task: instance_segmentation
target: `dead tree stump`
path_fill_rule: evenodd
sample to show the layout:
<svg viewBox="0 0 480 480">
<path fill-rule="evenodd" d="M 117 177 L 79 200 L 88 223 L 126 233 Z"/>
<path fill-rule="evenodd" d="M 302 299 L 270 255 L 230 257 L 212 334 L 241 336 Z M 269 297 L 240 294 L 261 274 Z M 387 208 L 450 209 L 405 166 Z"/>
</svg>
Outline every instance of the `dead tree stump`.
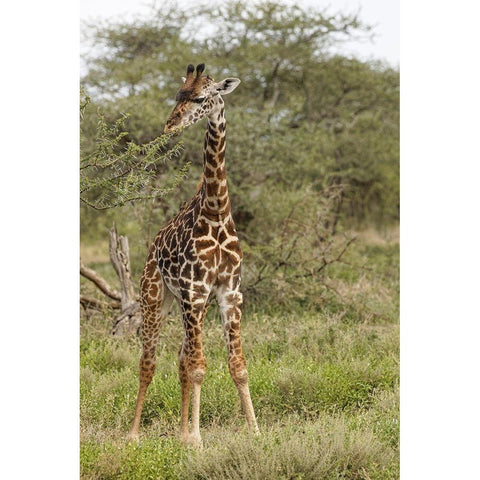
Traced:
<svg viewBox="0 0 480 480">
<path fill-rule="evenodd" d="M 80 263 L 80 274 L 92 282 L 103 294 L 112 300 L 105 302 L 92 298 L 81 295 L 80 300 L 81 305 L 86 309 L 91 309 L 102 310 L 105 308 L 120 309 L 120 313 L 115 319 L 110 334 L 116 336 L 131 334 L 140 332 L 142 323 L 142 319 L 139 302 L 138 295 L 131 277 L 129 249 L 128 238 L 124 236 L 119 236 L 114 224 L 109 233 L 110 237 L 109 248 L 110 259 L 120 283 L 120 292 L 110 286 L 107 281 L 103 278 L 95 271 Z"/>
<path fill-rule="evenodd" d="M 124 236 L 118 236 L 115 224 L 110 230 L 110 248 L 109 246 L 110 259 L 119 279 L 121 287 L 121 314 L 116 320 L 111 331 L 111 335 L 121 335 L 131 333 L 137 333 L 140 331 L 142 320 L 138 298 L 131 277 L 129 247 L 128 238 Z"/>
</svg>

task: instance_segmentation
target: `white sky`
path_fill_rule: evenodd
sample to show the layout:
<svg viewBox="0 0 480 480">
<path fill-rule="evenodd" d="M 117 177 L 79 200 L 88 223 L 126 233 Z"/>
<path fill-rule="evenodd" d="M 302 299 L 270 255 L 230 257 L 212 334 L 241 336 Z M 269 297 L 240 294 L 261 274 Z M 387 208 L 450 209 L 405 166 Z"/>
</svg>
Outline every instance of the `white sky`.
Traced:
<svg viewBox="0 0 480 480">
<path fill-rule="evenodd" d="M 343 49 L 346 53 L 354 55 L 362 59 L 380 59 L 385 60 L 393 66 L 398 67 L 400 56 L 400 9 L 399 0 L 331 0 L 323 2 L 316 0 L 295 0 L 296 4 L 302 6 L 314 6 L 321 7 L 329 5 L 332 12 L 341 11 L 352 13 L 361 8 L 360 18 L 366 23 L 376 26 L 374 30 L 376 37 L 373 41 L 353 42 L 344 45 Z M 145 0 L 80 0 L 80 16 L 82 20 L 92 20 L 99 17 L 106 18 L 120 16 L 131 19 L 134 15 L 148 12 L 151 1 Z M 198 0 L 178 0 L 179 5 L 191 5 L 198 4 Z"/>
</svg>

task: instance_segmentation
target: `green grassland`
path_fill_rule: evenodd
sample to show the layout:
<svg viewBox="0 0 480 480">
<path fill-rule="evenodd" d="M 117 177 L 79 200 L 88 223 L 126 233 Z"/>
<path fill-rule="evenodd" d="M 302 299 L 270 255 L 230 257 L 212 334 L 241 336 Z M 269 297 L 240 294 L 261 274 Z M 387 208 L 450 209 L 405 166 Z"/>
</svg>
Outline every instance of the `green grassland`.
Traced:
<svg viewBox="0 0 480 480">
<path fill-rule="evenodd" d="M 202 388 L 201 423 L 204 447 L 201 451 L 182 448 L 178 439 L 180 390 L 177 374 L 177 354 L 181 339 L 181 326 L 176 310 L 167 320 L 159 341 L 156 374 L 148 392 L 142 419 L 140 445 L 128 444 L 125 440 L 133 414 L 138 382 L 138 364 L 141 348 L 140 338 L 112 338 L 108 334 L 112 318 L 110 312 L 81 319 L 80 361 L 81 477 L 87 479 L 393 479 L 399 478 L 399 309 L 398 234 L 391 231 L 380 233 L 372 231 L 362 232 L 340 262 L 330 266 L 324 296 L 311 307 L 296 306 L 278 312 L 273 301 L 264 307 L 246 304 L 242 330 L 249 371 L 251 392 L 261 432 L 257 437 L 246 430 L 236 390 L 228 372 L 227 357 L 218 312 L 215 306 L 209 311 L 204 330 L 204 345 L 207 362 L 207 374 Z M 108 263 L 92 250 L 91 264 L 105 275 L 109 271 Z M 82 252 L 84 261 L 89 262 L 88 253 Z"/>
</svg>

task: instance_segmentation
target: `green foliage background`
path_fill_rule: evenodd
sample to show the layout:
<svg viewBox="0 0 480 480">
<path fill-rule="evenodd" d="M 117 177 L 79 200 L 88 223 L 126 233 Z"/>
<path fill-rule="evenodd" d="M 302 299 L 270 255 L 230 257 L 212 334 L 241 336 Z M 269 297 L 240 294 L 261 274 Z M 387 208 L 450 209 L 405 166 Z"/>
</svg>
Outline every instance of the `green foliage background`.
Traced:
<svg viewBox="0 0 480 480">
<path fill-rule="evenodd" d="M 116 146 L 147 145 L 157 140 L 174 104 L 174 98 L 187 64 L 205 62 L 208 73 L 218 80 L 229 75 L 242 79 L 240 87 L 226 99 L 227 131 L 227 169 L 235 222 L 253 271 L 246 273 L 245 288 L 254 285 L 258 294 L 268 282 L 265 275 L 258 282 L 258 272 L 263 266 L 261 258 L 268 257 L 271 265 L 286 264 L 279 252 L 289 252 L 288 245 L 277 244 L 288 225 L 302 225 L 307 229 L 319 223 L 319 218 L 330 215 L 324 226 L 330 234 L 368 225 L 385 226 L 399 222 L 399 72 L 387 65 L 330 54 L 331 47 L 355 36 L 368 37 L 370 29 L 355 16 L 283 5 L 273 1 L 253 4 L 238 1 L 211 8 L 183 10 L 173 3 L 168 3 L 132 23 L 110 22 L 85 28 L 86 41 L 92 48 L 84 59 L 89 70 L 81 82 L 93 101 L 82 122 L 82 146 L 86 155 L 95 148 L 98 124 L 97 109 L 101 109 L 104 120 L 113 123 L 123 116 L 124 133 Z M 114 219 L 133 245 L 147 245 L 157 231 L 193 193 L 201 174 L 204 129 L 198 124 L 182 133 L 182 149 L 171 139 L 169 146 L 181 153 L 156 164 L 154 184 L 158 187 L 179 184 L 171 179 L 187 176 L 178 188 L 138 207 L 128 206 L 103 215 L 82 206 L 82 235 L 85 240 L 100 238 Z M 283 270 L 287 276 L 307 259 L 294 253 Z M 132 260 L 134 271 L 140 273 L 144 252 Z M 313 241 L 302 246 L 304 251 L 316 249 Z M 326 197 L 330 199 L 329 210 L 325 209 Z"/>
<path fill-rule="evenodd" d="M 176 378 L 176 352 L 180 336 L 179 321 L 172 319 L 161 338 L 156 380 L 151 386 L 142 425 L 144 436 L 139 449 L 121 443 L 133 411 L 137 385 L 138 339 L 111 340 L 108 335 L 112 312 L 82 320 L 81 361 L 82 477 L 87 478 L 398 478 L 398 324 L 399 116 L 399 71 L 386 64 L 330 53 L 341 50 L 341 42 L 355 37 L 368 38 L 372 30 L 355 15 L 265 1 L 253 3 L 238 1 L 186 10 L 169 1 L 132 22 L 109 21 L 84 27 L 83 32 L 91 52 L 85 56 L 86 73 L 81 81 L 90 101 L 82 112 L 81 159 L 112 155 L 133 171 L 132 183 L 147 200 L 100 211 L 81 204 L 82 259 L 111 281 L 116 281 L 108 261 L 108 230 L 114 220 L 120 233 L 129 236 L 133 277 L 139 278 L 149 243 L 157 232 L 192 195 L 201 175 L 204 124 L 186 129 L 178 139 L 161 136 L 187 64 L 206 63 L 206 72 L 215 78 L 238 77 L 243 82 L 226 100 L 227 132 L 227 170 L 233 213 L 245 256 L 242 285 L 245 301 L 244 337 L 252 384 L 252 394 L 262 430 L 269 433 L 256 440 L 242 432 L 235 390 L 228 376 L 216 309 L 212 307 L 206 322 L 209 362 L 202 406 L 202 423 L 207 448 L 201 457 L 180 448 L 174 434 L 178 426 L 179 390 Z M 94 170 L 84 178 L 93 196 L 103 194 Z M 120 184 L 112 192 L 121 198 L 132 184 Z M 135 176 L 144 164 L 154 165 L 144 176 Z M 92 295 L 91 286 L 82 279 L 82 289 Z M 100 177 L 109 186 L 108 167 Z"/>
</svg>

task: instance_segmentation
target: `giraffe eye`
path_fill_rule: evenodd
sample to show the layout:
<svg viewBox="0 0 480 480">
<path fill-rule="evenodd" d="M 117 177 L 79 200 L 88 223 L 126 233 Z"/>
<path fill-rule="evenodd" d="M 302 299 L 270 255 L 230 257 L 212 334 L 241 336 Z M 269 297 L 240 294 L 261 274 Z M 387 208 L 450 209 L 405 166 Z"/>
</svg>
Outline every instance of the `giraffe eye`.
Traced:
<svg viewBox="0 0 480 480">
<path fill-rule="evenodd" d="M 203 103 L 206 97 L 198 97 L 192 100 L 192 101 L 196 103 Z"/>
</svg>

